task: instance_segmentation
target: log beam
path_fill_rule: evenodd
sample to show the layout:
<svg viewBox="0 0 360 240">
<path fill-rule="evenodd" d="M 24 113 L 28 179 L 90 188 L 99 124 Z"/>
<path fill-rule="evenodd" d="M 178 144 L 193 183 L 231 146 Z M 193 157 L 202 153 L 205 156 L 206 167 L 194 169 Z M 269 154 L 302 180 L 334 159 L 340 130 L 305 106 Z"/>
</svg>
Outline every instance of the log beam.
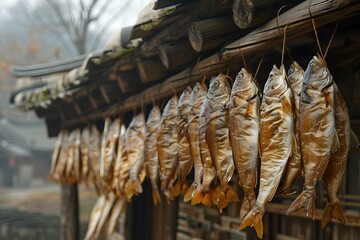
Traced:
<svg viewBox="0 0 360 240">
<path fill-rule="evenodd" d="M 241 66 L 241 54 L 239 50 L 242 49 L 243 54 L 249 56 L 277 46 L 281 46 L 282 40 L 282 35 L 277 28 L 278 22 L 281 29 L 287 24 L 287 40 L 294 39 L 313 30 L 309 8 L 311 2 L 310 10 L 316 22 L 317 27 L 348 17 L 360 11 L 360 3 L 349 0 L 307 0 L 298 5 L 274 19 L 245 36 L 234 42 L 226 46 L 221 54 L 213 55 L 199 62 L 194 66 L 179 73 L 154 86 L 148 88 L 138 94 L 131 96 L 117 104 L 109 106 L 101 112 L 97 112 L 66 122 L 61 128 L 73 126 L 90 119 L 95 120 L 102 118 L 106 115 L 112 115 L 131 110 L 143 104 L 149 104 L 154 100 L 163 99 L 169 97 L 173 94 L 173 90 L 180 92 L 187 86 L 201 80 L 205 76 L 209 77 L 220 72 L 233 71 L 238 71 Z"/>
</svg>

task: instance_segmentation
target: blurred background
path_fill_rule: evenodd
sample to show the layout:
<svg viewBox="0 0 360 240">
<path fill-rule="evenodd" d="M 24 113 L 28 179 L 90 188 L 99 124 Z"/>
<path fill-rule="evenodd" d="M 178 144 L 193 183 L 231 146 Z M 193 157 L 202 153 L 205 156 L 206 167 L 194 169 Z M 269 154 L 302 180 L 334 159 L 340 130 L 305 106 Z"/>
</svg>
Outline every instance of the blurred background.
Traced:
<svg viewBox="0 0 360 240">
<path fill-rule="evenodd" d="M 31 65 L 62 60 L 85 54 L 103 48 L 114 33 L 122 27 L 134 24 L 138 14 L 146 2 L 139 0 L 124 0 L 120 1 L 98 0 L 0 0 L 0 142 L 0 239 L 57 239 L 59 230 L 60 196 L 60 186 L 48 180 L 48 176 L 55 139 L 48 139 L 45 126 L 41 120 L 37 119 L 33 112 L 20 112 L 9 105 L 10 92 L 15 86 L 15 79 L 11 76 L 9 67 L 13 65 Z M 81 237 L 85 233 L 90 212 L 96 199 L 95 191 L 80 185 L 79 192 L 81 230 Z"/>
</svg>

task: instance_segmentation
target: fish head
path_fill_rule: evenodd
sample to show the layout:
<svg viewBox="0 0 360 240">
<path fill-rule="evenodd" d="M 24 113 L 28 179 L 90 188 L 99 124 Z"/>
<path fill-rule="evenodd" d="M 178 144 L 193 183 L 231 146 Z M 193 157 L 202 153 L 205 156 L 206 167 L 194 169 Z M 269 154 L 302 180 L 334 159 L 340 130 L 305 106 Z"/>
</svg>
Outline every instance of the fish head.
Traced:
<svg viewBox="0 0 360 240">
<path fill-rule="evenodd" d="M 241 94 L 241 98 L 248 100 L 252 98 L 256 95 L 258 94 L 258 89 L 255 81 L 251 73 L 250 73 L 243 68 L 242 68 L 235 78 L 235 80 L 234 84 L 232 88 L 232 94 L 242 93 Z"/>
<path fill-rule="evenodd" d="M 278 69 L 274 64 L 273 67 L 271 71 L 265 84 L 264 91 L 264 95 L 267 96 L 279 96 L 286 91 L 287 87 L 284 65 L 283 65 Z"/>
<path fill-rule="evenodd" d="M 164 115 L 175 115 L 173 114 L 177 115 L 176 114 L 178 103 L 178 99 L 177 95 L 175 95 L 170 99 L 169 99 L 164 109 L 163 114 Z"/>
<path fill-rule="evenodd" d="M 179 103 L 180 106 L 180 103 L 186 103 L 186 102 L 188 103 L 189 102 L 192 91 L 192 88 L 188 86 L 183 90 L 183 91 L 181 95 L 180 94 Z"/>
<path fill-rule="evenodd" d="M 154 105 L 148 117 L 148 119 L 150 119 L 156 121 L 156 120 L 160 121 L 161 115 L 160 109 L 159 106 L 155 105 L 155 107 Z"/>
<path fill-rule="evenodd" d="M 145 117 L 143 112 L 140 112 L 140 113 L 134 116 L 131 123 L 129 124 L 136 128 L 138 128 L 142 127 L 145 123 Z"/>
<path fill-rule="evenodd" d="M 207 89 L 206 85 L 201 83 L 197 82 L 194 87 L 192 93 L 192 99 L 195 100 L 199 97 L 204 96 L 206 94 L 207 90 Z"/>
<path fill-rule="evenodd" d="M 291 64 L 291 65 L 288 71 L 287 78 L 290 84 L 290 85 L 294 85 L 300 83 L 301 83 L 302 79 L 303 79 L 304 71 L 300 65 L 295 61 Z"/>
<path fill-rule="evenodd" d="M 227 79 L 225 75 L 221 74 L 220 73 L 217 77 L 213 77 L 211 80 L 208 93 L 207 94 L 207 98 L 213 100 L 220 102 L 218 103 L 226 102 L 228 101 L 230 96 L 231 90 L 230 86 Z"/>
<path fill-rule="evenodd" d="M 303 80 L 302 93 L 301 93 L 303 101 L 309 102 L 311 101 L 309 93 L 309 90 L 312 89 L 317 91 L 321 91 L 328 86 L 333 83 L 331 75 L 328 70 L 327 66 L 325 62 L 322 58 L 318 56 L 314 56 L 312 60 L 310 61 L 304 74 Z"/>
</svg>

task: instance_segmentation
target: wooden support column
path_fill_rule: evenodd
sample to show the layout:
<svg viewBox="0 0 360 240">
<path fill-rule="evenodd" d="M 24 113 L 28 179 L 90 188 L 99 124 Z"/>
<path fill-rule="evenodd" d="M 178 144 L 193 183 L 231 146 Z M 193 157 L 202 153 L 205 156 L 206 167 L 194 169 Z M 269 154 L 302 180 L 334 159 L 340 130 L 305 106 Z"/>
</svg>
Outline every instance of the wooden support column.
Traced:
<svg viewBox="0 0 360 240">
<path fill-rule="evenodd" d="M 61 184 L 61 205 L 60 228 L 60 240 L 80 240 L 79 231 L 79 216 L 78 195 L 78 191 L 77 184 Z"/>
</svg>

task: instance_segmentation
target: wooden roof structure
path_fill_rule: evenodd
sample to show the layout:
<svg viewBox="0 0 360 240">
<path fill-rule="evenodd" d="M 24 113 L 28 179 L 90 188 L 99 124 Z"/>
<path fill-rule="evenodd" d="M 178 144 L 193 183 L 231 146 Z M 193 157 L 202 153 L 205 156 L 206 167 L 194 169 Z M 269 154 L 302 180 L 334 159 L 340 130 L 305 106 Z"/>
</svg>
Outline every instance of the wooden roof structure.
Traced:
<svg viewBox="0 0 360 240">
<path fill-rule="evenodd" d="M 279 0 L 275 1 L 255 0 L 251 1 L 227 0 L 190 1 L 184 0 L 157 0 L 153 7 L 158 13 L 153 17 L 130 27 L 122 28 L 120 36 L 120 49 L 110 49 L 58 63 L 12 68 L 13 75 L 24 83 L 13 91 L 11 102 L 18 108 L 24 110 L 34 110 L 38 117 L 45 119 L 49 136 L 56 136 L 61 129 L 78 127 L 90 122 L 95 122 L 109 116 L 123 115 L 141 106 L 165 99 L 198 81 L 209 79 L 220 72 L 227 73 L 231 76 L 238 72 L 243 65 L 242 57 L 246 60 L 248 68 L 254 71 L 261 57 L 265 56 L 257 79 L 262 85 L 268 72 L 267 66 L 280 63 L 282 42 L 286 26 L 286 47 L 294 58 L 305 66 L 318 49 L 313 34 L 312 17 L 317 26 L 322 46 L 326 45 L 334 27 L 333 22 L 341 21 L 332 44 L 329 58 L 346 58 L 347 64 L 354 64 L 360 56 L 345 57 L 345 49 L 359 48 L 359 40 L 358 31 L 360 24 L 352 20 L 359 15 L 360 5 L 358 1 L 346 0 L 293 0 L 289 1 Z M 279 11 L 284 4 L 288 5 Z"/>
</svg>

